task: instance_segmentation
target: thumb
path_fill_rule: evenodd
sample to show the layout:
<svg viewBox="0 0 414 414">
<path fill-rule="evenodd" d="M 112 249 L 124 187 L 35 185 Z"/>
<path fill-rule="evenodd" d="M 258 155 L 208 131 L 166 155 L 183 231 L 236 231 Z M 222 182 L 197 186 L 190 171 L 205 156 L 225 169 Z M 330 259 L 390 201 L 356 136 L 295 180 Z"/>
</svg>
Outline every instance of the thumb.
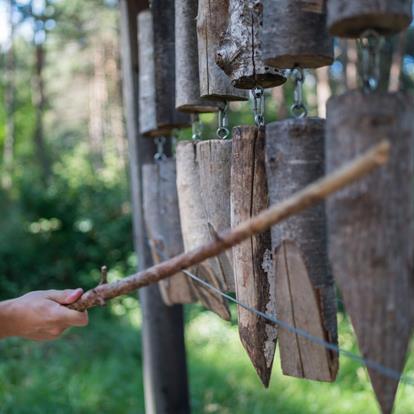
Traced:
<svg viewBox="0 0 414 414">
<path fill-rule="evenodd" d="M 73 303 L 77 301 L 83 293 L 83 289 L 79 288 L 77 289 L 57 290 L 51 290 L 47 292 L 48 294 L 48 298 L 60 304 L 65 305 Z"/>
</svg>

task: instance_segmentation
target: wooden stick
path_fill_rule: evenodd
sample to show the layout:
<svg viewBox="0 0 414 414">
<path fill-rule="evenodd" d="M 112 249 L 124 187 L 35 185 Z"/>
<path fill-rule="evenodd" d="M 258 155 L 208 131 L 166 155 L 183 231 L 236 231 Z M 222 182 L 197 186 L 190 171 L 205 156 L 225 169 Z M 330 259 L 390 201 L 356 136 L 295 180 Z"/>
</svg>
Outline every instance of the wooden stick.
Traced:
<svg viewBox="0 0 414 414">
<path fill-rule="evenodd" d="M 232 229 L 220 234 L 217 239 L 196 249 L 180 255 L 123 279 L 112 283 L 100 285 L 88 291 L 76 302 L 68 307 L 75 310 L 82 311 L 95 306 L 102 305 L 105 301 L 131 292 L 154 283 L 171 276 L 182 270 L 195 265 L 211 257 L 216 256 L 227 249 L 231 248 L 246 239 L 265 230 L 289 217 L 302 211 L 320 202 L 331 194 L 340 190 L 388 162 L 390 147 L 390 143 L 385 139 L 367 152 L 328 175 L 294 194 L 284 201 L 273 206 Z"/>
</svg>

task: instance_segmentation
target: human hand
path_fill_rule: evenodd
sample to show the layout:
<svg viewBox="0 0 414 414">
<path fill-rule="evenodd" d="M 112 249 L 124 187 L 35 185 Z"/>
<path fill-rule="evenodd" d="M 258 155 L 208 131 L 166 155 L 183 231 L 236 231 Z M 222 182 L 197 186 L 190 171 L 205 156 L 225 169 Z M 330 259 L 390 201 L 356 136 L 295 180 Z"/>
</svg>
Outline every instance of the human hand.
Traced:
<svg viewBox="0 0 414 414">
<path fill-rule="evenodd" d="M 18 298 L 3 302 L 0 302 L 0 337 L 13 336 L 17 336 L 34 340 L 52 340 L 56 339 L 68 328 L 72 326 L 86 326 L 88 323 L 88 316 L 87 312 L 79 312 L 69 309 L 65 306 L 74 302 L 82 295 L 83 289 L 77 289 L 75 290 L 57 290 L 37 291 L 31 292 Z"/>
</svg>

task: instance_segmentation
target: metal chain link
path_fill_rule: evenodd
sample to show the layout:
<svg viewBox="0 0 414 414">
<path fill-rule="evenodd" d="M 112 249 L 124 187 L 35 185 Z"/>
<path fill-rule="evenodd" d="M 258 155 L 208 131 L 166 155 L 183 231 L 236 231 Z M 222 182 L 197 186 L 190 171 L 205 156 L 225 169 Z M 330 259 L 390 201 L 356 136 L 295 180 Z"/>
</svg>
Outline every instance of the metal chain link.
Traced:
<svg viewBox="0 0 414 414">
<path fill-rule="evenodd" d="M 164 137 L 158 137 L 154 139 L 157 147 L 157 151 L 155 155 L 154 156 L 154 160 L 157 161 L 162 161 L 166 159 L 167 159 L 167 157 L 164 152 L 164 146 L 166 142 L 166 138 Z"/>
<path fill-rule="evenodd" d="M 253 101 L 253 106 L 254 120 L 257 127 L 261 127 L 265 125 L 265 120 L 264 116 L 265 108 L 265 99 L 264 90 L 262 87 L 258 86 L 253 89 L 252 89 L 251 93 Z"/>
<path fill-rule="evenodd" d="M 220 107 L 220 109 L 218 115 L 218 128 L 216 132 L 217 138 L 223 140 L 227 139 L 230 135 L 230 131 L 228 125 L 229 125 L 228 120 L 228 102 L 225 102 L 223 107 Z"/>
<path fill-rule="evenodd" d="M 200 120 L 198 114 L 191 114 L 192 130 L 192 139 L 195 140 L 201 140 L 202 138 L 202 133 L 203 125 Z"/>
<path fill-rule="evenodd" d="M 380 53 L 384 39 L 374 30 L 366 30 L 357 41 L 359 57 L 361 62 L 360 69 L 360 75 L 362 82 L 363 90 L 368 93 L 378 89 L 380 77 Z"/>
<path fill-rule="evenodd" d="M 300 67 L 296 67 L 290 71 L 295 83 L 294 96 L 294 102 L 290 109 L 293 116 L 297 119 L 305 118 L 308 114 L 308 111 L 304 103 L 303 98 L 303 87 L 305 79 L 304 70 Z"/>
</svg>

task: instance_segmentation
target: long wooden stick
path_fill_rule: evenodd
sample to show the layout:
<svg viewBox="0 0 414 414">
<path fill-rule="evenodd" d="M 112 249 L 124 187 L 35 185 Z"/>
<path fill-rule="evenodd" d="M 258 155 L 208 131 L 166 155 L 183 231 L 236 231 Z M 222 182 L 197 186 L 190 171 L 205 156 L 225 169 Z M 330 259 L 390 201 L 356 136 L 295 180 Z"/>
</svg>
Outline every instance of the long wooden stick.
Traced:
<svg viewBox="0 0 414 414">
<path fill-rule="evenodd" d="M 390 149 L 390 143 L 385 139 L 370 150 L 323 178 L 297 192 L 284 201 L 275 205 L 246 221 L 234 228 L 220 234 L 217 239 L 194 250 L 187 252 L 118 281 L 107 284 L 102 284 L 88 291 L 75 303 L 69 306 L 73 310 L 83 311 L 94 306 L 103 305 L 105 301 L 149 285 L 171 276 L 182 270 L 200 263 L 208 258 L 213 257 L 234 246 L 253 235 L 257 234 L 266 230 L 292 215 L 296 214 L 320 202 L 333 193 L 351 184 L 384 164 L 388 161 Z"/>
</svg>

